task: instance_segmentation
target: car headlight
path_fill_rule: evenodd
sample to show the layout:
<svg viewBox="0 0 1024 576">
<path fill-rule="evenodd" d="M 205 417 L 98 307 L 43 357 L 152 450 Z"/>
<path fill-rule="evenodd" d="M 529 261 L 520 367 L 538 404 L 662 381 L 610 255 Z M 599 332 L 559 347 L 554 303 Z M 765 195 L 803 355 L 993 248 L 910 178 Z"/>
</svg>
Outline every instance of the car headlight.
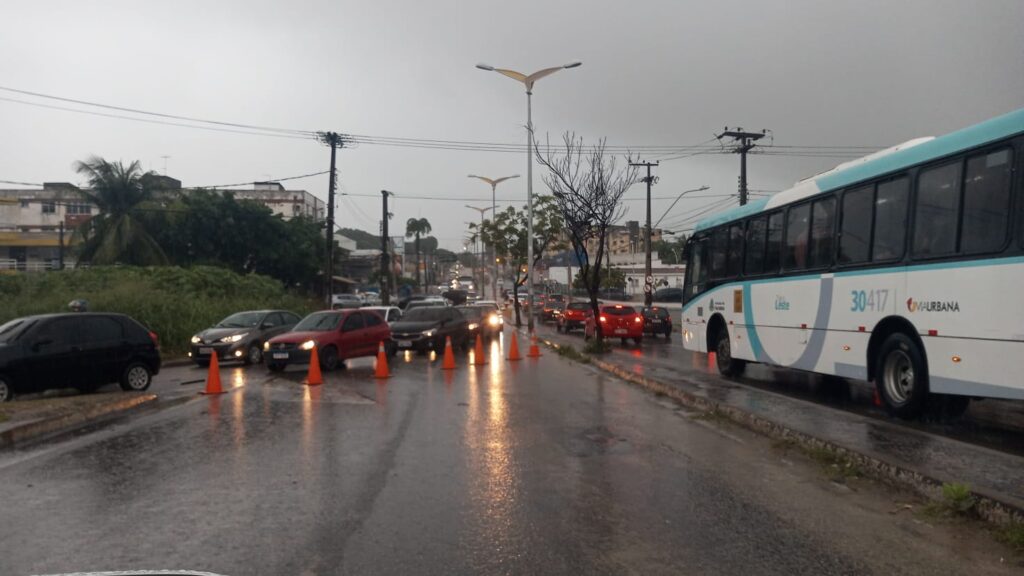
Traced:
<svg viewBox="0 0 1024 576">
<path fill-rule="evenodd" d="M 199 344 L 203 341 L 201 339 L 198 335 L 194 335 L 191 339 L 191 343 L 194 344 Z"/>
<path fill-rule="evenodd" d="M 468 328 L 470 331 L 478 329 L 480 325 L 477 323 L 470 323 L 469 325 L 468 323 Z"/>
<path fill-rule="evenodd" d="M 268 341 L 266 342 L 264 342 L 263 347 L 264 351 L 269 351 L 271 346 L 270 342 Z"/>
<path fill-rule="evenodd" d="M 302 343 L 301 343 L 299 347 L 303 350 L 307 350 L 305 351 L 312 350 L 315 346 L 316 344 L 314 340 L 308 340 Z"/>
<path fill-rule="evenodd" d="M 488 319 L 488 323 L 492 326 L 496 326 L 502 323 L 502 321 L 501 317 L 496 314 L 491 314 Z"/>
<path fill-rule="evenodd" d="M 241 340 L 249 334 L 247 333 L 243 333 L 225 337 L 219 340 L 220 342 L 227 343 L 233 343 L 237 342 Z"/>
<path fill-rule="evenodd" d="M 425 337 L 431 337 L 435 335 L 437 331 L 436 329 L 429 329 L 431 330 L 426 330 L 421 333 Z"/>
</svg>

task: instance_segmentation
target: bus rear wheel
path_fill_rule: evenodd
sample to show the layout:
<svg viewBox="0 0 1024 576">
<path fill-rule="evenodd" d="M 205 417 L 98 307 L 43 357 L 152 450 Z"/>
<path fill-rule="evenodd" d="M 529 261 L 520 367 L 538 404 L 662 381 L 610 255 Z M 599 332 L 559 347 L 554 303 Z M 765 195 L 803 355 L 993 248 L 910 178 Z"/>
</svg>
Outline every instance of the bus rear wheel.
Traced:
<svg viewBox="0 0 1024 576">
<path fill-rule="evenodd" d="M 746 367 L 746 361 L 733 358 L 731 354 L 731 346 L 728 329 L 722 327 L 717 334 L 714 350 L 716 354 L 716 362 L 718 370 L 723 376 L 738 376 L 742 374 Z"/>
<path fill-rule="evenodd" d="M 927 368 L 923 354 L 917 344 L 909 337 L 902 333 L 896 333 L 889 336 L 883 343 L 880 349 L 877 364 L 876 389 L 890 415 L 905 419 L 912 419 L 920 416 L 925 407 L 928 397 Z"/>
</svg>

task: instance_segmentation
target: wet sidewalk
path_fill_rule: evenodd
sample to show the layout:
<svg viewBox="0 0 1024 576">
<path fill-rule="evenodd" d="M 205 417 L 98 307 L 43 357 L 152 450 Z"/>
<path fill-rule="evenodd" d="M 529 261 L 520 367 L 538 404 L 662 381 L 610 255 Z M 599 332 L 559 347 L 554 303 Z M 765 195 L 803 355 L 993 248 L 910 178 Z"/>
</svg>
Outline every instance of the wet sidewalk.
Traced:
<svg viewBox="0 0 1024 576">
<path fill-rule="evenodd" d="M 864 457 L 885 475 L 904 483 L 908 482 L 926 491 L 934 491 L 943 483 L 965 483 L 977 494 L 994 502 L 993 510 L 981 510 L 998 518 L 1007 512 L 1024 516 L 1024 458 L 876 419 L 756 388 L 723 378 L 698 361 L 707 359 L 705 355 L 695 355 L 693 360 L 681 358 L 678 367 L 650 366 L 641 355 L 626 352 L 610 353 L 596 358 L 596 364 L 623 377 L 703 408 L 730 412 L 749 425 L 781 437 L 802 436 Z M 546 332 L 542 336 L 549 341 L 581 348 L 582 342 L 579 338 Z M 1003 504 L 1007 510 L 997 510 Z"/>
</svg>

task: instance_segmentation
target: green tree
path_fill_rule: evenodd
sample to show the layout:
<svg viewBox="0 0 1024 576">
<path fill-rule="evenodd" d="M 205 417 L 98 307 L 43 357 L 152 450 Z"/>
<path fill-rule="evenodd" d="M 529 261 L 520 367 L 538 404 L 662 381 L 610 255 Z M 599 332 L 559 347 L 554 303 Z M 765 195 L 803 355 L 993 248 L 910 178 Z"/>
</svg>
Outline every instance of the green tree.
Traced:
<svg viewBox="0 0 1024 576">
<path fill-rule="evenodd" d="M 517 326 L 521 326 L 521 313 L 518 301 L 518 288 L 527 282 L 528 232 L 527 220 L 528 212 L 526 206 L 520 211 L 511 206 L 499 213 L 491 220 L 485 220 L 482 225 L 470 224 L 471 233 L 479 233 L 482 240 L 488 245 L 493 246 L 496 254 L 513 274 L 513 294 Z M 534 213 L 534 244 L 533 248 L 534 266 L 541 260 L 548 251 L 561 249 L 565 247 L 562 241 L 563 231 L 563 219 L 552 196 L 536 196 L 533 203 Z"/>
<path fill-rule="evenodd" d="M 421 256 L 421 247 L 420 242 L 421 236 L 428 234 L 432 231 L 431 225 L 427 219 L 423 218 L 411 218 L 407 221 L 406 232 L 406 238 L 415 238 L 416 268 L 416 276 L 417 285 L 421 287 L 420 278 Z M 424 292 L 426 290 L 424 285 Z"/>
<path fill-rule="evenodd" d="M 90 202 L 98 206 L 100 213 L 78 227 L 74 233 L 80 243 L 79 260 L 95 264 L 163 265 L 167 263 L 167 257 L 161 247 L 148 232 L 138 217 L 140 206 L 152 199 L 155 191 L 159 189 L 155 172 L 142 172 L 141 164 L 137 160 L 126 166 L 121 162 L 109 162 L 95 155 L 84 162 L 76 162 L 75 170 L 87 178 L 90 188 L 79 192 Z"/>
<path fill-rule="evenodd" d="M 664 239 L 654 242 L 651 248 L 657 252 L 659 258 L 663 263 L 672 265 L 681 264 L 681 255 L 687 239 L 686 235 L 677 235 L 668 240 Z"/>
</svg>

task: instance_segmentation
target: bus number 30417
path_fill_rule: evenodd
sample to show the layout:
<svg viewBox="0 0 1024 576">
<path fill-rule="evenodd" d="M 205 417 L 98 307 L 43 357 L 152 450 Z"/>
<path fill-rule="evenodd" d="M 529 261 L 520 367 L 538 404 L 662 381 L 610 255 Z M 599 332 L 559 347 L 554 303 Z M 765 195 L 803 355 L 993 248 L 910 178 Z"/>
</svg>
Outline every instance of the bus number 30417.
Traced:
<svg viewBox="0 0 1024 576">
<path fill-rule="evenodd" d="M 878 311 L 884 311 L 887 303 L 889 291 L 888 289 L 877 289 L 875 290 L 857 290 L 851 291 L 852 303 L 851 301 L 851 312 Z"/>
</svg>

